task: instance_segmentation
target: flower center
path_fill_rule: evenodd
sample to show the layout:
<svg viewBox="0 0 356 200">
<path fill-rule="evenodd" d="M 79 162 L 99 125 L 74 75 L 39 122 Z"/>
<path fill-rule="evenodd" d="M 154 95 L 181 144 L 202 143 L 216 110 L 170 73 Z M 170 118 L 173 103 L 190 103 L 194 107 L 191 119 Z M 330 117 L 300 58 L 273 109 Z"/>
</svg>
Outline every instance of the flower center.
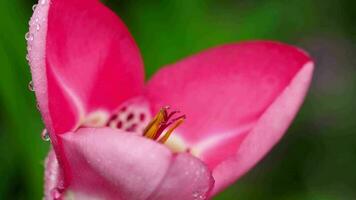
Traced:
<svg viewBox="0 0 356 200">
<path fill-rule="evenodd" d="M 180 112 L 178 111 L 173 111 L 169 112 L 169 107 L 167 106 L 162 108 L 161 109 L 147 126 L 143 132 L 143 136 L 151 139 L 156 140 L 161 143 L 165 143 L 171 134 L 177 127 L 183 123 L 185 119 L 185 115 L 181 115 L 177 117 L 174 116 Z"/>
<path fill-rule="evenodd" d="M 105 126 L 116 129 L 120 129 L 129 132 L 146 137 L 161 143 L 165 143 L 169 146 L 171 146 L 171 143 L 177 139 L 170 137 L 170 136 L 175 129 L 185 121 L 185 115 L 178 115 L 180 111 L 170 111 L 170 108 L 168 106 L 161 108 L 159 112 L 152 118 L 151 112 L 149 108 L 149 104 L 144 100 L 138 98 L 136 99 L 132 99 L 128 101 L 123 103 L 113 114 L 109 115 L 109 113 L 103 110 L 98 110 L 91 113 L 82 120 L 81 125 L 83 127 L 103 127 Z"/>
<path fill-rule="evenodd" d="M 106 126 L 113 128 L 120 129 L 128 132 L 132 132 L 141 135 L 145 129 L 145 128 L 149 123 L 152 117 L 147 103 L 141 100 L 137 99 L 133 99 L 121 105 L 118 109 L 109 119 L 106 124 Z"/>
</svg>

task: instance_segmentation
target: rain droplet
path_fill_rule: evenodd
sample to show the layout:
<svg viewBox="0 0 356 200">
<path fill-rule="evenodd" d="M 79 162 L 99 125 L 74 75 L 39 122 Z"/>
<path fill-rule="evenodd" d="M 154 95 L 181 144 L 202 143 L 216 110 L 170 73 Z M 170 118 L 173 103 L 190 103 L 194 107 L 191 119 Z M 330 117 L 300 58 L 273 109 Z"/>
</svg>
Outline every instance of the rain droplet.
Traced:
<svg viewBox="0 0 356 200">
<path fill-rule="evenodd" d="M 41 0 L 41 5 L 42 5 L 46 4 L 46 0 Z"/>
<path fill-rule="evenodd" d="M 36 30 L 39 31 L 40 29 L 40 25 L 38 23 L 36 26 Z"/>
<path fill-rule="evenodd" d="M 28 85 L 28 89 L 33 92 L 34 90 L 33 81 L 30 81 Z"/>
<path fill-rule="evenodd" d="M 32 41 L 34 38 L 33 34 L 28 32 L 28 33 L 25 34 L 25 39 L 28 41 Z"/>
<path fill-rule="evenodd" d="M 48 133 L 47 129 L 44 129 L 41 134 L 41 137 L 43 141 L 49 141 L 50 139 L 49 133 Z"/>
<path fill-rule="evenodd" d="M 35 11 L 36 10 L 37 4 L 35 4 L 32 6 L 32 10 Z"/>
<path fill-rule="evenodd" d="M 194 199 L 197 199 L 199 197 L 199 193 L 197 192 L 193 192 L 193 195 L 192 195 Z"/>
<path fill-rule="evenodd" d="M 26 60 L 29 61 L 30 61 L 29 55 L 27 53 L 26 55 Z"/>
<path fill-rule="evenodd" d="M 61 199 L 62 195 L 62 194 L 64 191 L 65 190 L 57 187 L 55 189 L 54 187 L 51 191 L 51 196 L 52 196 L 54 200 L 58 200 Z"/>
<path fill-rule="evenodd" d="M 198 198 L 204 200 L 202 199 L 206 199 L 206 196 L 202 194 L 201 195 L 200 194 Z"/>
<path fill-rule="evenodd" d="M 193 192 L 192 197 L 196 200 L 202 200 L 206 198 L 207 197 L 203 194 L 199 192 Z"/>
<path fill-rule="evenodd" d="M 25 35 L 25 39 L 28 40 L 30 36 L 30 33 L 28 31 Z"/>
</svg>

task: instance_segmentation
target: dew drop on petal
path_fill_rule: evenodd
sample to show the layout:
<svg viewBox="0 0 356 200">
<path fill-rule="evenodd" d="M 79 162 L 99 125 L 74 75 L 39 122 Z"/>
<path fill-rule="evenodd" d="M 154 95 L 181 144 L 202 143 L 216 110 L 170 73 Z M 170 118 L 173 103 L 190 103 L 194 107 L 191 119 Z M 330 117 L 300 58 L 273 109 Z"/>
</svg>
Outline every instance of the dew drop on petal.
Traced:
<svg viewBox="0 0 356 200">
<path fill-rule="evenodd" d="M 41 0 L 41 5 L 45 5 L 46 4 L 46 0 Z"/>
<path fill-rule="evenodd" d="M 25 39 L 28 41 L 33 41 L 34 37 L 33 34 L 28 32 L 28 33 L 25 34 Z"/>
<path fill-rule="evenodd" d="M 28 85 L 28 89 L 33 92 L 34 90 L 33 81 L 30 81 Z"/>
<path fill-rule="evenodd" d="M 28 40 L 29 40 L 30 34 L 28 31 L 25 35 L 25 39 Z"/>
<path fill-rule="evenodd" d="M 200 194 L 202 195 L 199 195 L 199 199 L 204 200 L 202 199 L 206 199 L 206 196 L 204 194 Z"/>
<path fill-rule="evenodd" d="M 32 6 L 32 10 L 35 11 L 36 10 L 37 4 L 35 4 Z"/>
<path fill-rule="evenodd" d="M 51 191 L 51 196 L 52 196 L 54 200 L 57 200 L 62 199 L 62 195 L 64 191 L 65 190 L 60 188 L 56 187 L 58 188 L 53 188 Z"/>
<path fill-rule="evenodd" d="M 194 200 L 201 200 L 206 199 L 206 196 L 200 192 L 196 191 L 197 192 L 193 192 L 192 196 Z"/>
<path fill-rule="evenodd" d="M 36 26 L 36 30 L 39 31 L 40 29 L 40 25 L 38 23 Z"/>
<path fill-rule="evenodd" d="M 192 195 L 194 199 L 197 199 L 198 198 L 200 194 L 197 192 L 193 192 L 193 195 Z"/>
<path fill-rule="evenodd" d="M 41 134 L 41 137 L 43 141 L 49 141 L 50 139 L 49 133 L 48 133 L 47 129 L 44 129 Z"/>
</svg>

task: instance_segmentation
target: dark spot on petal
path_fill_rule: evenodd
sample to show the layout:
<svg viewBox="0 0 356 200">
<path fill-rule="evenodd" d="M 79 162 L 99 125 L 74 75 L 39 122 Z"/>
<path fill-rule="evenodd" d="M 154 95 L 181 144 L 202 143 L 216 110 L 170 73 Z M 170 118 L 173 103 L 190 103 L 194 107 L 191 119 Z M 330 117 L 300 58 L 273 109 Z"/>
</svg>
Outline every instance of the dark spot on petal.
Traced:
<svg viewBox="0 0 356 200">
<path fill-rule="evenodd" d="M 139 117 L 140 119 L 140 121 L 144 121 L 146 117 L 144 113 L 141 113 Z"/>
<path fill-rule="evenodd" d="M 137 124 L 133 124 L 128 128 L 125 130 L 129 132 L 134 132 L 136 130 L 137 126 Z"/>
<path fill-rule="evenodd" d="M 116 123 L 116 127 L 119 129 L 122 128 L 122 124 L 123 125 L 121 121 L 118 121 L 117 125 Z"/>
<path fill-rule="evenodd" d="M 128 115 L 126 120 L 129 121 L 133 119 L 134 118 L 134 114 L 133 113 L 129 113 L 129 115 Z"/>
<path fill-rule="evenodd" d="M 120 109 L 121 112 L 125 112 L 127 109 L 127 107 L 125 106 Z"/>
<path fill-rule="evenodd" d="M 109 121 L 113 121 L 113 120 L 117 119 L 118 116 L 119 115 L 115 114 L 110 117 Z"/>
</svg>

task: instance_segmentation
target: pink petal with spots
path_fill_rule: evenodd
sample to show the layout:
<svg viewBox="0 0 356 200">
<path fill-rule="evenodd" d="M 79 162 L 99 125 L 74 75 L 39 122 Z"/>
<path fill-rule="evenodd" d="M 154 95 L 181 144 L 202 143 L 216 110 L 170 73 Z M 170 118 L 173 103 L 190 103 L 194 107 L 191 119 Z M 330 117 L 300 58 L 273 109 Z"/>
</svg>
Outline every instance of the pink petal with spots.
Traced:
<svg viewBox="0 0 356 200">
<path fill-rule="evenodd" d="M 186 114 L 187 120 L 177 131 L 193 154 L 203 160 L 213 172 L 213 176 L 217 183 L 214 189 L 214 193 L 226 187 L 249 169 L 268 152 L 284 133 L 291 122 L 302 102 L 309 85 L 313 68 L 309 56 L 302 51 L 294 47 L 276 42 L 258 41 L 227 45 L 211 49 L 167 67 L 159 71 L 148 84 L 146 94 L 152 103 L 153 110 L 157 111 L 162 105 L 170 105 L 179 109 Z M 265 123 L 273 120 L 273 124 Z"/>
<path fill-rule="evenodd" d="M 187 199 L 194 199 L 192 193 L 196 191 L 201 195 L 206 197 L 213 186 L 213 180 L 211 174 L 202 162 L 188 154 L 174 154 L 163 145 L 148 139 L 131 134 L 123 131 L 106 128 L 92 129 L 94 128 L 84 128 L 79 130 L 74 134 L 70 133 L 62 135 L 64 150 L 69 166 L 63 171 L 70 179 L 66 194 L 74 193 L 78 196 L 94 197 L 108 199 L 122 199 L 129 200 L 148 199 L 161 199 L 164 197 L 192 197 Z"/>
<path fill-rule="evenodd" d="M 116 15 L 97 0 L 51 0 L 44 4 L 39 3 L 31 20 L 30 32 L 33 38 L 28 45 L 32 47 L 29 55 L 34 85 L 41 112 L 47 127 L 51 133 L 64 133 L 76 127 L 83 114 L 99 109 L 110 112 L 125 100 L 141 93 L 144 77 L 142 62 L 138 48 L 124 24 Z"/>
</svg>

